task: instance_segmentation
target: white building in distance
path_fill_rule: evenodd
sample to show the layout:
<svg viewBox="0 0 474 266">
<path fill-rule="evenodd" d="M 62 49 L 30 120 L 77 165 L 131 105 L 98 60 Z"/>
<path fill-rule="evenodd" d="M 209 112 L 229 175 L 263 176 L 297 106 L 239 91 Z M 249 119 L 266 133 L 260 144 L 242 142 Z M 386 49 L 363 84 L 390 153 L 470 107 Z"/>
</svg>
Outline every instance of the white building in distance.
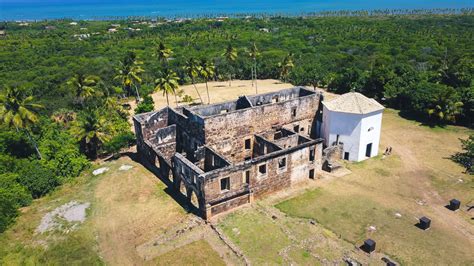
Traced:
<svg viewBox="0 0 474 266">
<path fill-rule="evenodd" d="M 382 115 L 384 108 L 381 104 L 374 100 L 366 97 L 359 93 L 351 92 L 338 96 L 337 98 L 323 102 L 323 116 L 322 133 L 326 146 L 332 146 L 338 144 L 343 144 L 343 159 L 353 161 L 361 161 L 377 155 L 379 146 L 382 122 Z"/>
</svg>

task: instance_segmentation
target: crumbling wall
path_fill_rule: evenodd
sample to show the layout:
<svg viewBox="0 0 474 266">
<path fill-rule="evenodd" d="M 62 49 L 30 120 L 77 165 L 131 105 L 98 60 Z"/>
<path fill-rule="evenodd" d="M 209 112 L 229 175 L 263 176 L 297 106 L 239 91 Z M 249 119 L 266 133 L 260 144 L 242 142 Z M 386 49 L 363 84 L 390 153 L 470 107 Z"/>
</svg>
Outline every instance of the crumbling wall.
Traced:
<svg viewBox="0 0 474 266">
<path fill-rule="evenodd" d="M 264 105 L 247 109 L 239 110 L 222 115 L 217 115 L 204 118 L 206 144 L 213 148 L 232 162 L 239 162 L 244 160 L 248 155 L 248 150 L 245 149 L 245 139 L 249 138 L 253 138 L 253 135 L 274 128 L 301 120 L 312 120 L 319 106 L 319 94 L 311 94 L 301 98 L 297 98 L 287 101 L 268 105 Z"/>
<path fill-rule="evenodd" d="M 206 203 L 210 203 L 211 205 L 222 200 L 235 197 L 237 195 L 245 193 L 249 191 L 249 184 L 246 184 L 244 179 L 245 171 L 252 171 L 250 163 L 242 163 L 240 164 L 231 166 L 211 172 L 205 174 L 204 180 L 205 184 L 204 189 L 205 193 L 204 194 Z M 230 188 L 227 190 L 221 190 L 221 179 L 229 177 L 230 184 Z"/>
</svg>

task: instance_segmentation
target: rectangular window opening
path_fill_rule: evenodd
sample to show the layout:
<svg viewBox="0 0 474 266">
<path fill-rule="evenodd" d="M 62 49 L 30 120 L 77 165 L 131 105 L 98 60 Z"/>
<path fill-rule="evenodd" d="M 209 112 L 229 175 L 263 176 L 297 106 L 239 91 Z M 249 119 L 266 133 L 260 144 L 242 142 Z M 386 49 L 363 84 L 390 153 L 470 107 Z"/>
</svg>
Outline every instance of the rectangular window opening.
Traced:
<svg viewBox="0 0 474 266">
<path fill-rule="evenodd" d="M 309 172 L 309 177 L 310 179 L 314 179 L 315 175 L 315 170 L 313 169 L 312 168 Z"/>
<path fill-rule="evenodd" d="M 261 164 L 263 165 L 259 165 L 258 170 L 260 175 L 265 175 L 267 172 L 266 164 Z"/>
<path fill-rule="evenodd" d="M 344 155 L 344 160 L 349 160 L 349 152 L 345 152 Z"/>
<path fill-rule="evenodd" d="M 285 169 L 286 167 L 286 158 L 280 158 L 278 161 L 278 168 L 281 169 Z"/>
<path fill-rule="evenodd" d="M 248 184 L 250 183 L 250 170 L 248 170 L 244 172 L 243 179 L 243 183 Z"/>
<path fill-rule="evenodd" d="M 295 125 L 293 128 L 294 132 L 298 133 L 299 131 L 299 125 Z"/>
<path fill-rule="evenodd" d="M 291 110 L 291 114 L 293 118 L 296 117 L 297 111 L 296 107 L 293 107 Z"/>
<path fill-rule="evenodd" d="M 224 178 L 223 177 L 220 181 L 220 185 L 221 191 L 226 191 L 230 190 L 230 178 L 228 177 Z"/>
<path fill-rule="evenodd" d="M 315 152 L 314 148 L 310 148 L 309 159 L 309 161 L 313 162 L 315 159 Z"/>
<path fill-rule="evenodd" d="M 249 138 L 247 139 L 245 139 L 245 148 L 246 150 L 250 150 L 251 148 L 251 139 Z"/>
</svg>

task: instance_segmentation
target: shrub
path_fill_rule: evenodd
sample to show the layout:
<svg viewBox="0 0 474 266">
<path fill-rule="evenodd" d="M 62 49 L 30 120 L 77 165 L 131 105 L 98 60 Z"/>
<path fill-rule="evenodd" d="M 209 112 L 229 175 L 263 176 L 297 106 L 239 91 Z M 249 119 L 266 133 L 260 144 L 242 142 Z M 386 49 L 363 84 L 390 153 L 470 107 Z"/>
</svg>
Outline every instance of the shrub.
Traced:
<svg viewBox="0 0 474 266">
<path fill-rule="evenodd" d="M 135 143 L 136 139 L 135 140 L 135 135 L 131 132 L 126 132 L 114 137 L 108 142 L 104 144 L 104 149 L 107 153 L 111 153 L 114 154 L 120 152 L 120 150 L 124 148 L 129 147 Z"/>
<path fill-rule="evenodd" d="M 14 174 L 9 173 L 7 174 L 1 174 L 0 177 L 0 232 L 3 232 L 14 220 L 18 214 L 18 208 L 30 204 L 32 199 L 27 189 L 16 182 L 18 176 Z"/>
<path fill-rule="evenodd" d="M 135 114 L 150 112 L 154 110 L 154 103 L 152 98 L 150 95 L 146 95 L 148 96 L 145 96 L 143 101 L 139 104 L 138 105 L 135 110 Z"/>
<path fill-rule="evenodd" d="M 30 156 L 35 152 L 33 147 L 28 139 L 25 135 L 18 132 L 10 131 L 0 132 L 0 153 L 6 154 L 10 154 L 12 156 L 22 158 L 26 158 Z"/>
<path fill-rule="evenodd" d="M 61 183 L 60 181 L 54 173 L 48 168 L 44 166 L 37 161 L 29 161 L 23 158 L 17 165 L 17 170 L 18 176 L 17 181 L 22 185 L 27 188 L 33 198 L 38 198 L 46 194 L 52 190 Z"/>
</svg>

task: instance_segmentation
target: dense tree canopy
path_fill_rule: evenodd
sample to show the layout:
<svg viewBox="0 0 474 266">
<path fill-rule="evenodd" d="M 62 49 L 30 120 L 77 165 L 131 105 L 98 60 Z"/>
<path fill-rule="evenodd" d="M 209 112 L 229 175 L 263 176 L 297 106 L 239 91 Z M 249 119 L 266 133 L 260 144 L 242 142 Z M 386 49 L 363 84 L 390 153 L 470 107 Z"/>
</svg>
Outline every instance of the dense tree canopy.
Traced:
<svg viewBox="0 0 474 266">
<path fill-rule="evenodd" d="M 174 21 L 159 20 L 79 21 L 77 25 L 70 24 L 70 20 L 45 21 L 26 24 L 5 21 L 0 26 L 7 34 L 0 39 L 0 206 L 0 232 L 15 219 L 18 208 L 51 191 L 58 185 L 79 175 L 89 164 L 88 160 L 109 154 L 115 154 L 135 141 L 128 125 L 127 97 L 136 96 L 139 103 L 135 112 L 147 112 L 153 108 L 153 101 L 149 94 L 157 89 L 168 97 L 171 93 L 178 103 L 178 84 L 238 79 L 274 78 L 305 86 L 320 87 L 339 93 L 357 91 L 374 98 L 389 107 L 400 109 L 402 113 L 435 124 L 456 123 L 472 127 L 474 115 L 474 15 L 468 10 L 458 14 L 432 14 L 426 15 L 391 12 L 368 13 L 362 11 L 347 17 L 340 13 L 328 14 L 324 17 L 307 17 L 237 18 L 220 21 L 213 19 Z M 200 98 L 200 102 L 211 102 L 207 91 L 207 101 Z M 183 102 L 198 100 L 182 97 Z M 462 142 L 467 148 L 470 142 Z"/>
</svg>

